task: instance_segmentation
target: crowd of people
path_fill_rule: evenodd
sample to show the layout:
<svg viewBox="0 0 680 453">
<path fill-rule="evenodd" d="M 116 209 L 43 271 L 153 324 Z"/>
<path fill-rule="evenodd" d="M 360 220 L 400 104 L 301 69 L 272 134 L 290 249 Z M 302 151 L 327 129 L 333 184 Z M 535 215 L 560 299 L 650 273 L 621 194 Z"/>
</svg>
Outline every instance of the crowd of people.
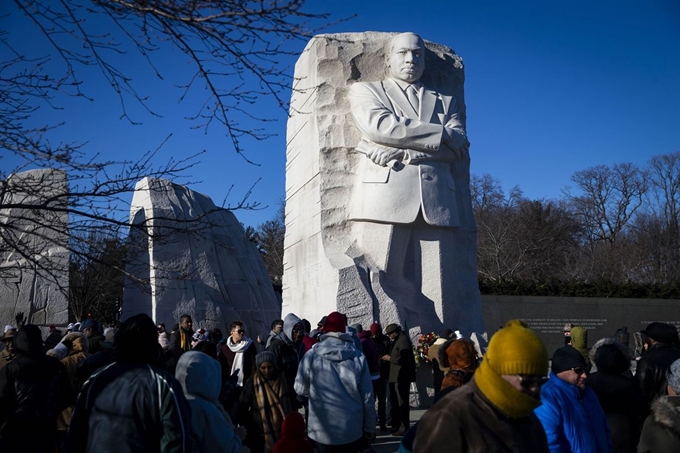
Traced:
<svg viewBox="0 0 680 453">
<path fill-rule="evenodd" d="M 680 343 L 675 326 L 656 322 L 634 335 L 637 347 L 631 352 L 625 328 L 587 348 L 587 330 L 579 326 L 565 325 L 565 344 L 549 355 L 541 339 L 522 321 L 512 320 L 493 335 L 484 354 L 458 331 L 445 330 L 428 351 L 433 373 L 435 403 L 412 427 L 409 401 L 411 385 L 417 376 L 414 349 L 407 332 L 395 323 L 384 328 L 376 321 L 366 330 L 359 324 L 348 325 L 347 316 L 334 311 L 320 320 L 315 327 L 292 313 L 273 321 L 268 336 L 250 338 L 242 321 L 231 322 L 227 337 L 218 329 L 194 328 L 191 315 L 183 315 L 169 331 L 146 315 L 132 316 L 117 327 L 104 328 L 92 317 L 66 327 L 66 333 L 51 325 L 44 339 L 40 328 L 17 319 L 17 327 L 5 326 L 0 355 L 0 451 L 61 452 L 370 452 L 378 431 L 398 439 L 400 452 L 680 452 Z"/>
</svg>

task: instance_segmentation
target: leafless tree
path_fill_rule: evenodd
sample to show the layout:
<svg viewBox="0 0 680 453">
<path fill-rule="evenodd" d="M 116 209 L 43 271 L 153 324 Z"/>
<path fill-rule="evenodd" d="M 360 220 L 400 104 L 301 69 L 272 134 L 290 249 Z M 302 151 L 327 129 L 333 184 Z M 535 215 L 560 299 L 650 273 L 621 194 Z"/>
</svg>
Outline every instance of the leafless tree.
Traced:
<svg viewBox="0 0 680 453">
<path fill-rule="evenodd" d="M 292 79 L 281 60 L 294 52 L 289 42 L 307 38 L 321 26 L 327 25 L 328 15 L 305 13 L 303 0 L 228 1 L 194 0 L 163 1 L 89 0 L 13 0 L 3 7 L 3 24 L 26 17 L 35 34 L 45 38 L 46 46 L 27 46 L 6 30 L 0 29 L 0 166 L 0 260 L 19 254 L 39 272 L 52 273 L 44 260 L 40 262 L 41 250 L 32 249 L 24 227 L 15 215 L 23 209 L 66 214 L 72 238 L 88 238 L 93 227 L 105 226 L 108 233 L 121 237 L 127 234 L 130 196 L 137 182 L 146 177 L 172 179 L 185 177 L 200 155 L 200 151 L 159 165 L 155 163 L 158 149 L 149 150 L 132 162 L 96 155 L 77 137 L 67 142 L 54 140 L 53 132 L 63 124 L 69 113 L 63 109 L 65 96 L 95 100 L 88 84 L 94 69 L 117 95 L 122 118 L 136 125 L 145 120 L 136 116 L 132 104 L 141 105 L 150 116 L 162 116 L 149 100 L 147 87 L 154 85 L 146 78 L 137 77 L 126 63 L 130 58 L 143 60 L 159 80 L 170 79 L 178 89 L 178 101 L 197 100 L 198 108 L 187 117 L 189 127 L 207 129 L 213 125 L 220 128 L 235 151 L 250 163 L 240 142 L 245 136 L 260 140 L 270 135 L 265 128 L 254 126 L 253 120 L 270 121 L 270 117 L 259 115 L 253 105 L 262 98 L 267 98 L 286 111 Z M 57 169 L 67 171 L 68 190 L 41 202 L 22 203 L 11 193 L 39 197 L 48 187 L 10 187 L 11 176 L 29 169 Z M 42 214 L 31 219 L 33 235 L 64 228 Z M 163 64 L 172 50 L 174 67 L 184 64 L 193 69 L 185 80 L 177 80 L 176 72 Z M 87 253 L 87 242 L 79 245 L 68 240 L 65 247 L 73 253 Z M 244 198 L 228 208 L 251 208 L 257 205 Z M 60 271 L 50 279 L 62 281 Z"/>
<path fill-rule="evenodd" d="M 642 205 L 644 196 L 648 188 L 644 171 L 631 163 L 620 163 L 612 167 L 601 165 L 578 171 L 572 176 L 572 180 L 580 190 L 580 194 L 572 194 L 569 189 L 565 191 L 565 195 L 572 205 L 575 213 L 580 219 L 583 226 L 587 228 L 592 239 L 598 241 L 604 241 L 611 244 L 615 243 L 619 234 L 628 226 L 638 208 Z"/>
<path fill-rule="evenodd" d="M 285 212 L 285 207 L 282 202 L 279 208 L 273 218 L 260 224 L 255 231 L 254 236 L 254 240 L 262 257 L 273 285 L 280 290 L 282 286 L 282 277 L 284 269 L 284 250 L 285 222 L 284 218 Z"/>
</svg>

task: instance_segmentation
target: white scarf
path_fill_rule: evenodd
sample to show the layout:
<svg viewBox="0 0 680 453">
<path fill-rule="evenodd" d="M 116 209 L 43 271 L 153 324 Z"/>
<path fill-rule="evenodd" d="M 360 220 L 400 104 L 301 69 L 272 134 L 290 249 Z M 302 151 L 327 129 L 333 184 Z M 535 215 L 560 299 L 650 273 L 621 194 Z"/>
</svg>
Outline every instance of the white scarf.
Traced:
<svg viewBox="0 0 680 453">
<path fill-rule="evenodd" d="M 244 379 L 244 371 L 243 369 L 244 357 L 243 353 L 245 352 L 252 342 L 253 341 L 245 336 L 242 341 L 238 343 L 234 343 L 232 338 L 233 337 L 229 336 L 226 343 L 229 348 L 232 352 L 236 353 L 233 361 L 231 371 L 231 375 L 233 375 L 235 371 L 238 371 L 238 377 L 237 385 L 242 387 Z"/>
</svg>

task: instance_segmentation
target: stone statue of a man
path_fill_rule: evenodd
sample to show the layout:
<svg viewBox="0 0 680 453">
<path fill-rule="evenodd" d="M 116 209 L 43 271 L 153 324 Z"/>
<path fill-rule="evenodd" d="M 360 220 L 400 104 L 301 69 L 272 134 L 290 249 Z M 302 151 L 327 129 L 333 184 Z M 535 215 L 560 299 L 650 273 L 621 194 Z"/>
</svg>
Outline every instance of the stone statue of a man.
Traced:
<svg viewBox="0 0 680 453">
<path fill-rule="evenodd" d="M 367 269 L 374 298 L 380 301 L 380 320 L 390 319 L 403 325 L 437 328 L 438 321 L 453 329 L 465 308 L 465 296 L 456 285 L 472 286 L 469 300 L 474 306 L 475 316 L 479 317 L 479 296 L 476 292 L 476 256 L 461 257 L 456 231 L 461 225 L 453 164 L 468 159 L 469 144 L 455 97 L 432 90 L 419 81 L 425 70 L 425 45 L 420 37 L 412 33 L 403 33 L 392 38 L 387 56 L 388 78 L 375 82 L 357 82 L 350 87 L 349 96 L 352 117 L 362 136 L 356 150 L 364 155 L 359 165 L 353 198 L 348 207 L 349 219 L 354 221 L 354 242 L 347 252 L 359 266 Z M 466 322 L 466 328 L 476 328 L 475 323 Z M 467 269 L 462 273 L 459 264 Z"/>
</svg>

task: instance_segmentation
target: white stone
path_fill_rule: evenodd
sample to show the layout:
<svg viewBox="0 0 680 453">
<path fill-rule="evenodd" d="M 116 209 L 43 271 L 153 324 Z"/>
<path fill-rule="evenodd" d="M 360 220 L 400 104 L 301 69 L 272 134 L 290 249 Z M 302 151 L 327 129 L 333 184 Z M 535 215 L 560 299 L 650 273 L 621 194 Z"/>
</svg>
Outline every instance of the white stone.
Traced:
<svg viewBox="0 0 680 453">
<path fill-rule="evenodd" d="M 437 153 L 444 140 L 436 138 L 436 128 L 429 128 L 429 141 L 418 150 L 413 138 L 381 140 L 361 123 L 375 121 L 370 115 L 377 107 L 371 104 L 371 90 L 380 91 L 380 83 L 389 75 L 386 63 L 392 33 L 367 32 L 321 35 L 312 38 L 297 62 L 287 135 L 286 200 L 286 229 L 283 286 L 283 313 L 291 312 L 315 322 L 335 309 L 347 314 L 351 322 L 360 322 L 366 327 L 376 319 L 384 325 L 395 322 L 411 333 L 439 331 L 444 327 L 460 330 L 465 336 L 484 331 L 476 267 L 476 229 L 472 214 L 469 184 L 469 159 L 468 155 L 450 162 L 450 175 L 441 171 L 443 163 L 419 162 L 414 151 Z M 436 110 L 428 121 L 439 124 L 439 137 L 454 110 L 459 122 L 458 129 L 463 135 L 465 126 L 464 79 L 462 60 L 448 47 L 426 42 L 425 67 L 422 83 L 430 92 L 421 92 L 417 115 L 437 101 L 445 106 L 438 118 Z M 413 159 L 392 160 L 385 168 L 369 160 L 363 146 L 404 150 Z M 413 220 L 420 211 L 425 221 L 414 228 Z M 400 235 L 414 234 L 413 239 L 401 240 Z M 394 255 L 399 263 L 390 270 Z M 442 228 L 429 228 L 428 223 Z"/>
<path fill-rule="evenodd" d="M 15 316 L 22 311 L 28 323 L 45 326 L 52 324 L 65 324 L 68 320 L 68 277 L 69 253 L 66 247 L 68 238 L 68 215 L 66 211 L 68 199 L 68 185 L 66 172 L 60 170 L 40 169 L 10 175 L 0 194 L 0 206 L 6 206 L 0 212 L 0 325 L 16 325 Z M 41 209 L 37 206 L 45 206 L 51 209 Z"/>
<path fill-rule="evenodd" d="M 226 336 L 229 324 L 237 319 L 244 322 L 248 336 L 266 335 L 272 320 L 279 318 L 282 307 L 276 296 L 264 264 L 254 244 L 246 238 L 243 228 L 231 211 L 216 207 L 209 197 L 167 180 L 146 178 L 137 184 L 132 203 L 130 222 L 132 226 L 128 243 L 131 248 L 130 261 L 126 269 L 129 274 L 137 277 L 139 282 L 127 277 L 124 293 L 122 320 L 137 313 L 146 313 L 158 323 L 164 322 L 168 331 L 184 312 L 192 316 L 194 328 L 220 328 Z"/>
</svg>

